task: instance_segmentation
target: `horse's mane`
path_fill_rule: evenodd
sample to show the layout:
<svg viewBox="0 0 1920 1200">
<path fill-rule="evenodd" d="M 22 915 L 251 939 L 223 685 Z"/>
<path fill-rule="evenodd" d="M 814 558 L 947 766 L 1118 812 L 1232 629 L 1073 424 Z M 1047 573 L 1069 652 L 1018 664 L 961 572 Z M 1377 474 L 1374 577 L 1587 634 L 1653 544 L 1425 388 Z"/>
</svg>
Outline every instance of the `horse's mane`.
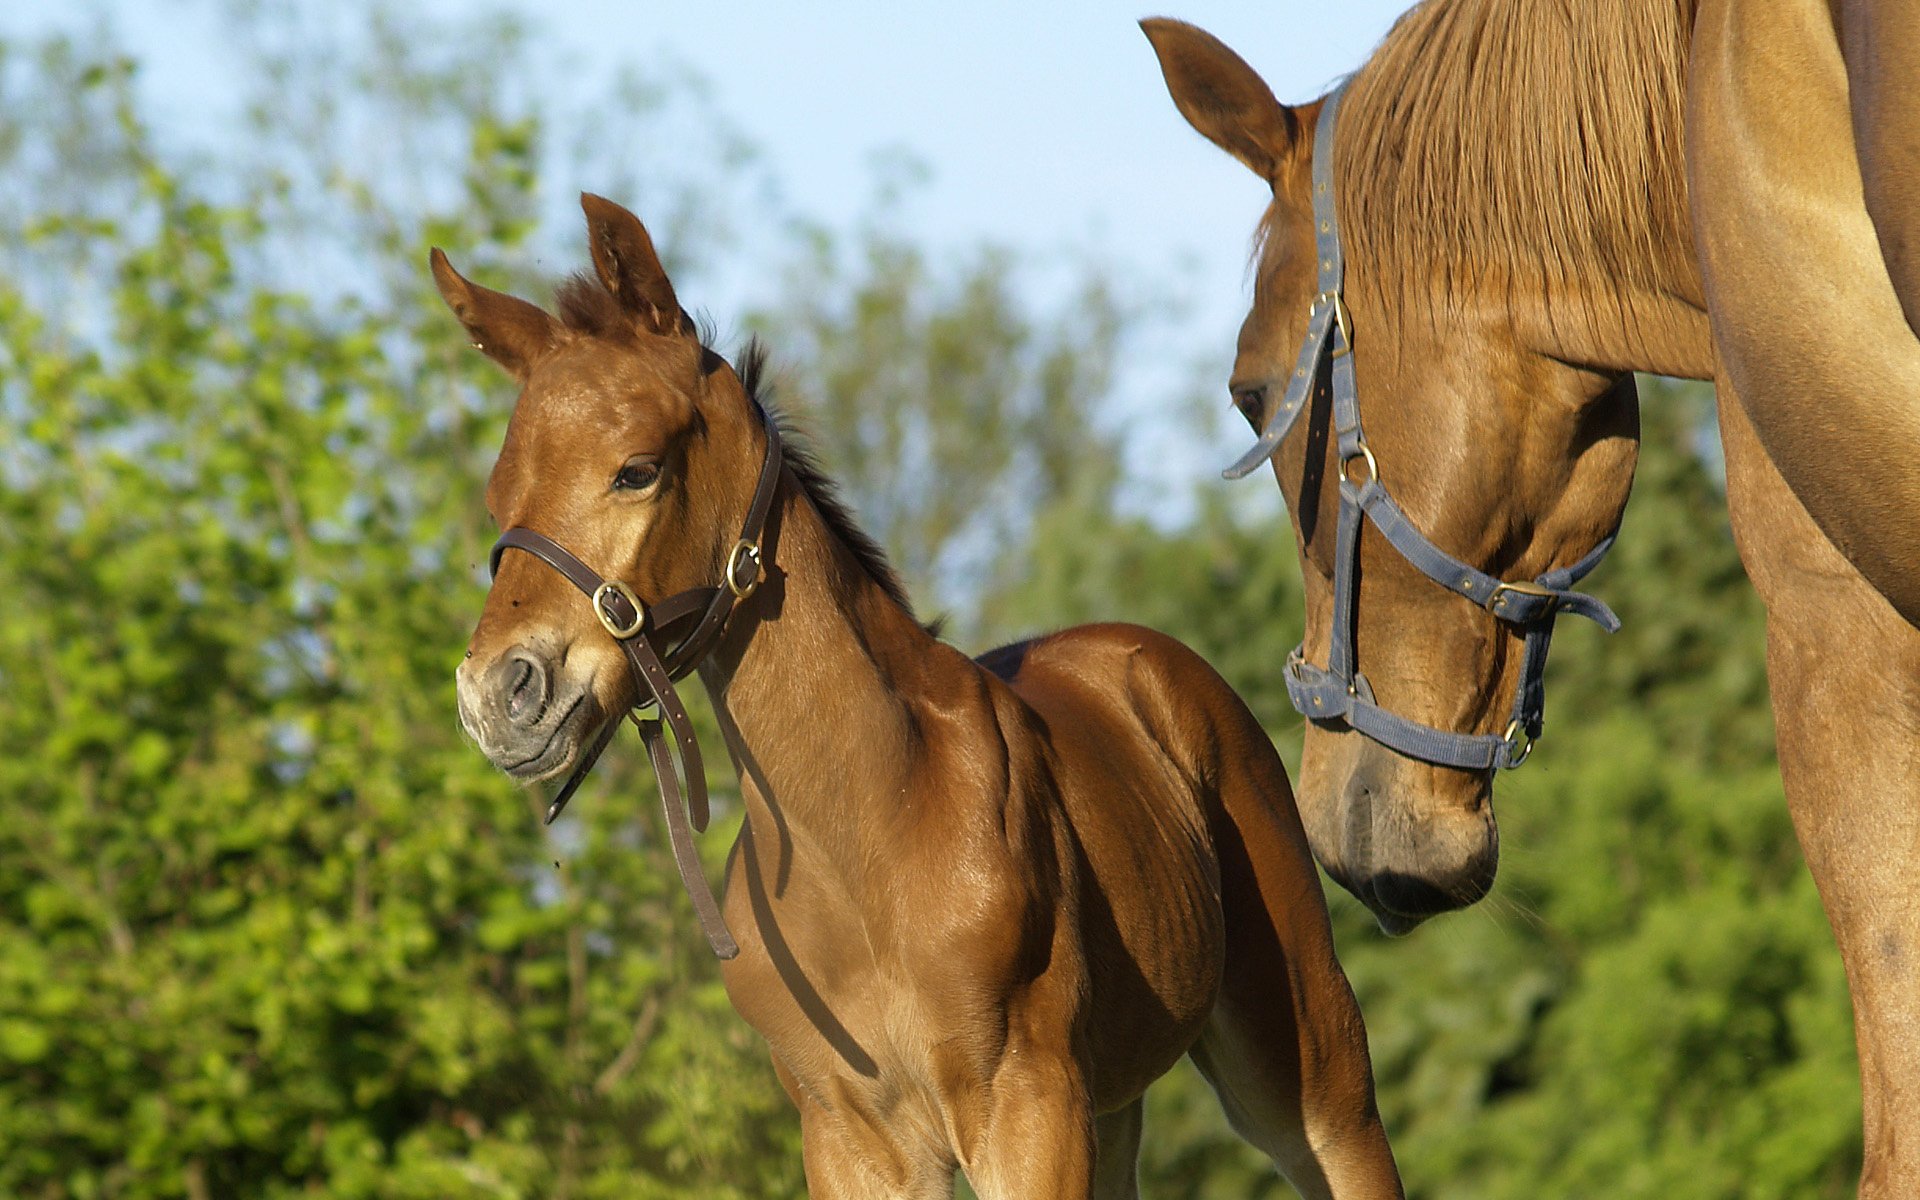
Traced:
<svg viewBox="0 0 1920 1200">
<path fill-rule="evenodd" d="M 747 393 L 779 427 L 784 464 L 800 484 L 832 534 L 846 547 L 860 569 L 911 616 L 913 607 L 904 584 L 878 543 L 859 526 L 839 487 L 820 464 L 806 435 L 773 400 L 766 370 L 767 350 L 757 337 L 750 337 L 738 355 L 736 371 Z M 703 343 L 710 343 L 711 338 L 703 336 Z"/>
<path fill-rule="evenodd" d="M 1427 0 L 1402 16 L 1357 76 L 1340 113 L 1335 184 L 1349 256 L 1357 267 L 1402 280 L 1437 279 L 1450 295 L 1472 284 L 1548 284 L 1606 303 L 1659 276 L 1652 264 L 1684 266 L 1693 259 L 1683 161 L 1684 89 L 1693 0 Z"/>
</svg>

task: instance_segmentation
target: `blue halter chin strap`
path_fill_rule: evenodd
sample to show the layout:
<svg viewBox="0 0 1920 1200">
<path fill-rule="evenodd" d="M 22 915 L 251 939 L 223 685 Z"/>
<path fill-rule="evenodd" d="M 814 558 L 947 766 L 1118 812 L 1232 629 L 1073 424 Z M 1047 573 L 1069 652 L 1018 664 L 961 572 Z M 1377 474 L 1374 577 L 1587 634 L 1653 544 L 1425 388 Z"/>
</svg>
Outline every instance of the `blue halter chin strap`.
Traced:
<svg viewBox="0 0 1920 1200">
<path fill-rule="evenodd" d="M 1525 582 L 1504 582 L 1452 557 L 1424 537 L 1387 492 L 1362 431 L 1356 393 L 1349 317 L 1342 297 L 1343 261 L 1333 189 L 1332 156 L 1335 118 L 1345 83 L 1326 98 L 1316 125 L 1312 170 L 1318 289 L 1294 371 L 1258 442 L 1223 474 L 1238 480 L 1270 459 L 1304 412 L 1324 371 L 1329 373 L 1340 491 L 1334 566 L 1334 611 L 1327 667 L 1307 662 L 1303 643 L 1288 656 L 1285 683 L 1293 707 L 1313 721 L 1341 719 L 1354 730 L 1404 755 L 1433 764 L 1475 770 L 1512 768 L 1524 761 L 1542 730 L 1545 663 L 1556 617 L 1563 612 L 1585 617 L 1614 633 L 1619 618 L 1599 599 L 1569 589 L 1599 563 L 1615 540 L 1610 535 L 1580 561 Z M 1503 734 L 1469 734 L 1436 729 L 1394 714 L 1376 704 L 1370 684 L 1358 668 L 1353 631 L 1357 610 L 1361 519 L 1369 520 L 1402 557 L 1428 578 L 1485 609 L 1496 618 L 1524 629 L 1524 660 L 1508 724 Z M 1357 463 L 1363 464 L 1364 478 L 1348 472 Z"/>
</svg>

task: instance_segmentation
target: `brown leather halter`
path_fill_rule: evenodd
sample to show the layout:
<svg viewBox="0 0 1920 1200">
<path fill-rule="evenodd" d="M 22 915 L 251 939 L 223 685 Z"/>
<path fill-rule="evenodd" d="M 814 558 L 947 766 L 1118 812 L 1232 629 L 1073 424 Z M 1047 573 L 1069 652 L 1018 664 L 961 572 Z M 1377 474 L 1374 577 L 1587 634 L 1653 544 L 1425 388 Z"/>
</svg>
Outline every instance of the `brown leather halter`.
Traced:
<svg viewBox="0 0 1920 1200">
<path fill-rule="evenodd" d="M 490 570 L 496 577 L 502 556 L 509 547 L 525 551 L 545 562 L 590 597 L 596 618 L 627 654 L 639 699 L 629 715 L 640 733 L 656 775 L 676 866 L 713 950 L 723 960 L 739 954 L 704 875 L 693 842 L 693 832 L 706 830 L 709 814 L 704 768 L 693 726 L 674 685 L 697 668 L 719 637 L 736 603 L 752 595 L 764 577 L 763 530 L 776 493 L 783 463 L 778 427 L 756 401 L 768 447 L 740 535 L 726 556 L 722 585 L 689 589 L 648 607 L 624 583 L 602 577 L 560 544 L 535 530 L 519 526 L 504 531 L 491 550 Z M 616 719 L 593 741 L 549 807 L 545 819 L 549 824 L 558 816 L 618 730 Z M 642 720 L 639 712 L 657 705 L 660 717 Z M 678 771 L 666 731 L 679 757 Z M 655 639 L 672 647 L 662 654 Z M 672 640 L 680 629 L 689 630 L 676 643 Z"/>
</svg>

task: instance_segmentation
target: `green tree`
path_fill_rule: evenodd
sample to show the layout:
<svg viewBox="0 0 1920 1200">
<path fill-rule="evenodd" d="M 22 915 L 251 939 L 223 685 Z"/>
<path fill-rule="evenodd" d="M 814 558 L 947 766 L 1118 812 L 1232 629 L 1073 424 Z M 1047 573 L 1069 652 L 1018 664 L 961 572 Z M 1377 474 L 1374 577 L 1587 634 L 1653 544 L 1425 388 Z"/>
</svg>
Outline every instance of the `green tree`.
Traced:
<svg viewBox="0 0 1920 1200">
<path fill-rule="evenodd" d="M 550 844 L 531 803 L 464 746 L 451 719 L 450 671 L 479 602 L 485 530 L 476 497 L 505 415 L 498 382 L 424 296 L 417 275 L 428 237 L 525 249 L 542 137 L 539 115 L 451 105 L 431 118 L 467 121 L 456 178 L 477 182 L 443 208 L 390 213 L 329 248 L 384 254 L 393 289 L 320 291 L 262 215 L 291 200 L 282 171 L 210 173 L 180 165 L 139 119 L 129 60 L 55 44 L 6 79 L 11 94 L 61 96 L 52 125 L 15 121 L 8 144 L 22 164 L 84 137 L 89 186 L 25 216 L 0 295 L 0 409 L 5 411 L 0 570 L 9 607 L 0 628 L 0 734 L 31 751 L 0 763 L 9 808 L 0 854 L 0 1194 L 28 1196 L 601 1196 L 790 1194 L 800 1186 L 793 1122 L 759 1046 L 732 1014 L 690 923 L 646 806 L 593 804 Z M 377 182 L 343 177 L 300 204 L 381 204 Z M 639 790 L 630 768 L 609 789 Z"/>
<path fill-rule="evenodd" d="M 839 469 L 871 532 L 894 553 L 910 585 L 960 607 L 959 627 L 970 634 L 980 628 L 972 614 L 987 597 L 981 583 L 1011 545 L 1024 545 L 1033 515 L 1062 503 L 1098 508 L 1110 505 L 1118 479 L 1118 438 L 1094 419 L 1114 386 L 1110 364 L 1144 310 L 1125 299 L 1097 265 L 1081 263 L 1067 302 L 1056 312 L 1036 313 L 1017 298 L 1018 277 L 1010 251 L 988 246 L 947 263 L 889 227 L 884 196 L 850 237 L 813 224 L 801 229 L 801 250 L 785 270 L 776 302 L 750 320 L 773 344 L 829 460 Z"/>
</svg>

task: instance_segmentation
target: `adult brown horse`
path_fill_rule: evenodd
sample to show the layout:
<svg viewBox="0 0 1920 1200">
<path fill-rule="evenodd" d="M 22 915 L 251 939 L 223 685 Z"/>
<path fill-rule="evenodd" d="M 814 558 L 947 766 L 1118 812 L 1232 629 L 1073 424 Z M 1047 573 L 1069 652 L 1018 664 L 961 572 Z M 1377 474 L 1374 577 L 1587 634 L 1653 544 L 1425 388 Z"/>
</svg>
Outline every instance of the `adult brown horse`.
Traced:
<svg viewBox="0 0 1920 1200">
<path fill-rule="evenodd" d="M 1309 1197 L 1391 1197 L 1402 1191 L 1377 1111 L 1362 1019 L 1334 953 L 1323 897 L 1282 765 L 1246 706 L 1200 658 L 1167 637 L 1126 625 L 1080 627 L 967 660 L 916 622 L 895 576 L 811 462 L 784 445 L 756 395 L 761 363 L 751 349 L 738 372 L 697 338 L 640 222 L 618 205 L 584 197 L 596 273 L 562 287 L 558 315 L 463 280 L 436 250 L 432 265 L 440 291 L 478 345 L 523 385 L 486 497 L 503 534 L 494 583 L 457 680 L 463 721 L 490 759 L 520 779 L 548 778 L 574 770 L 646 693 L 673 722 L 682 713 L 667 676 L 698 665 L 741 771 L 745 818 L 728 870 L 724 915 L 709 914 L 725 977 L 734 1006 L 764 1037 L 801 1120 L 809 1189 L 821 1197 L 948 1197 L 957 1165 L 983 1197 L 1132 1197 L 1144 1088 L 1187 1053 L 1212 1083 L 1233 1123 Z M 661 742 L 649 736 L 664 786 L 676 782 Z M 677 626 L 693 651 L 666 646 Z"/>
<path fill-rule="evenodd" d="M 1920 1195 L 1920 566 L 1905 528 L 1920 509 L 1920 110 L 1899 89 L 1920 71 L 1920 9 L 1905 0 L 1431 0 L 1406 14 L 1338 98 L 1289 108 L 1225 45 L 1171 20 L 1144 23 L 1181 113 L 1272 186 L 1251 310 L 1240 335 L 1233 394 L 1275 451 L 1275 435 L 1308 409 L 1303 431 L 1278 439 L 1272 467 L 1288 500 L 1309 590 L 1298 698 L 1329 700 L 1328 680 L 1350 682 L 1358 721 L 1310 722 L 1302 773 L 1303 815 L 1317 855 L 1390 929 L 1473 901 L 1491 885 L 1497 851 L 1489 769 L 1521 757 L 1538 726 L 1538 681 L 1527 634 L 1571 594 L 1568 573 L 1606 540 L 1624 505 L 1637 449 L 1632 370 L 1718 380 L 1727 482 L 1740 550 L 1769 611 L 1769 663 L 1787 798 L 1850 976 L 1865 1100 L 1864 1196 Z M 1354 516 L 1357 555 L 1344 554 L 1335 527 Z M 1290 393 L 1294 370 L 1324 381 Z M 1334 349 L 1295 355 L 1312 334 Z M 1325 193 L 1316 187 L 1315 148 L 1323 149 Z"/>
</svg>

